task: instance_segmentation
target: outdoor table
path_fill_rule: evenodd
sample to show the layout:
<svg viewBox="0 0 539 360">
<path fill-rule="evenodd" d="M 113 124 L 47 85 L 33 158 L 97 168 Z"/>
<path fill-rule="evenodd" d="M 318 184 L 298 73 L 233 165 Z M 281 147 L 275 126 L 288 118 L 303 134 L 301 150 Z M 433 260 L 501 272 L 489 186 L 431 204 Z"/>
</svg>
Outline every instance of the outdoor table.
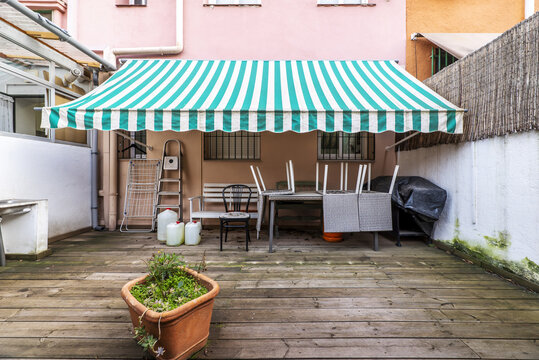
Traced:
<svg viewBox="0 0 539 360">
<path fill-rule="evenodd" d="M 293 194 L 269 194 L 265 195 L 269 202 L 270 211 L 269 216 L 269 252 L 272 253 L 273 251 L 274 224 L 275 218 L 275 202 L 278 201 L 323 201 L 323 196 L 321 193 L 313 191 L 304 191 L 302 192 L 297 192 Z M 367 231 L 373 233 L 373 250 L 378 252 L 378 246 L 379 240 L 378 231 Z"/>
<path fill-rule="evenodd" d="M 272 253 L 273 251 L 274 221 L 275 219 L 275 202 L 278 201 L 322 201 L 323 195 L 320 193 L 312 191 L 305 191 L 303 192 L 297 192 L 293 194 L 270 194 L 266 195 L 269 202 L 270 211 L 269 216 L 269 252 Z"/>
</svg>

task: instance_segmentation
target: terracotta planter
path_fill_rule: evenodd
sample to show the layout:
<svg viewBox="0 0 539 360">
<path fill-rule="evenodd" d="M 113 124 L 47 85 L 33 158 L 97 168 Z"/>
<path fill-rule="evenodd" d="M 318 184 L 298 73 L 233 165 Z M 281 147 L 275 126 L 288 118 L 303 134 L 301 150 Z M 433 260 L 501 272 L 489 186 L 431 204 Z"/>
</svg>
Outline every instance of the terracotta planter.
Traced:
<svg viewBox="0 0 539 360">
<path fill-rule="evenodd" d="M 159 339 L 159 331 L 158 324 L 160 322 L 161 336 L 155 347 L 161 346 L 167 351 L 157 359 L 170 360 L 186 359 L 206 345 L 208 338 L 214 299 L 219 292 L 219 285 L 213 280 L 190 269 L 185 270 L 196 278 L 200 283 L 208 289 L 208 293 L 185 304 L 173 310 L 161 313 L 149 310 L 131 295 L 130 290 L 134 285 L 145 281 L 147 275 L 131 281 L 124 285 L 121 291 L 122 298 L 128 305 L 132 322 L 134 327 L 139 326 L 139 317 L 145 312 L 142 323 L 147 331 Z"/>
</svg>

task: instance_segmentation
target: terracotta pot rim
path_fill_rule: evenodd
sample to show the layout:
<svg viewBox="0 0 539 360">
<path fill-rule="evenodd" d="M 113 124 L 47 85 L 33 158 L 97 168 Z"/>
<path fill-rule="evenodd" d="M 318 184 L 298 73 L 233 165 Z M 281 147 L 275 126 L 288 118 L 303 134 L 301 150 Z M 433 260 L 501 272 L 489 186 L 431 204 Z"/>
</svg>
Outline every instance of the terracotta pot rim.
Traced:
<svg viewBox="0 0 539 360">
<path fill-rule="evenodd" d="M 145 275 L 130 281 L 123 286 L 121 291 L 121 295 L 124 300 L 139 316 L 145 312 L 144 319 L 151 322 L 158 322 L 160 319 L 161 323 L 172 321 L 207 302 L 211 301 L 218 295 L 220 288 L 217 282 L 212 279 L 189 268 L 184 268 L 184 270 L 198 280 L 210 285 L 211 289 L 205 294 L 182 305 L 175 309 L 164 312 L 157 312 L 149 309 L 138 301 L 130 292 L 131 288 L 135 285 L 145 280 L 150 275 Z"/>
</svg>

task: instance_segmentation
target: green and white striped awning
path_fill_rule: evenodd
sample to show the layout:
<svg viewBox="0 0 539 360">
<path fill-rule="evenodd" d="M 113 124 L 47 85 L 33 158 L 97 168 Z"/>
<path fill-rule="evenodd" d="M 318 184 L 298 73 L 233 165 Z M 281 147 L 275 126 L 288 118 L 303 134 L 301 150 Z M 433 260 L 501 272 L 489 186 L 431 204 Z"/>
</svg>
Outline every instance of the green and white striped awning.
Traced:
<svg viewBox="0 0 539 360">
<path fill-rule="evenodd" d="M 352 133 L 363 131 L 377 133 L 386 131 L 403 132 L 408 131 L 462 133 L 463 110 L 443 98 L 409 74 L 393 61 L 263 61 L 161 60 L 129 60 L 105 83 L 84 96 L 72 102 L 43 110 L 42 126 L 46 128 L 64 128 L 112 130 L 119 129 L 134 131 L 146 129 L 156 131 L 170 130 L 179 131 L 198 130 L 207 132 L 217 130 L 229 132 L 244 130 L 253 132 L 268 131 L 276 132 L 293 131 L 302 133 L 317 130 L 328 132 L 341 131 Z"/>
</svg>

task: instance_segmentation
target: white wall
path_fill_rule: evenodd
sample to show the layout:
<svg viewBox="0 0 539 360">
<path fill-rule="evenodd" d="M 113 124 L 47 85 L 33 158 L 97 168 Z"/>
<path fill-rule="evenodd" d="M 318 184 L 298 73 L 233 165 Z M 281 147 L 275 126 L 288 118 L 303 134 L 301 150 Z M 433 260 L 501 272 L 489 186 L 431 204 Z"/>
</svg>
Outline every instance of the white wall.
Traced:
<svg viewBox="0 0 539 360">
<path fill-rule="evenodd" d="M 474 143 L 463 143 L 455 145 L 443 145 L 410 151 L 399 152 L 398 161 L 401 166 L 400 175 L 416 175 L 424 177 L 448 191 L 448 199 L 441 218 L 437 224 L 433 238 L 447 242 L 455 237 L 457 217 L 459 225 L 459 238 L 473 245 L 478 245 L 493 251 L 500 258 L 513 261 L 520 261 L 526 257 L 539 264 L 539 131 L 531 131 L 524 133 L 514 134 L 478 141 Z M 503 231 L 508 232 L 511 245 L 503 250 L 489 247 L 484 236 L 494 236 Z"/>
<path fill-rule="evenodd" d="M 49 238 L 91 226 L 90 199 L 91 178 L 90 169 L 90 147 L 67 145 L 5 135 L 0 132 L 0 199 L 16 198 L 23 199 L 48 199 L 49 215 Z"/>
</svg>

